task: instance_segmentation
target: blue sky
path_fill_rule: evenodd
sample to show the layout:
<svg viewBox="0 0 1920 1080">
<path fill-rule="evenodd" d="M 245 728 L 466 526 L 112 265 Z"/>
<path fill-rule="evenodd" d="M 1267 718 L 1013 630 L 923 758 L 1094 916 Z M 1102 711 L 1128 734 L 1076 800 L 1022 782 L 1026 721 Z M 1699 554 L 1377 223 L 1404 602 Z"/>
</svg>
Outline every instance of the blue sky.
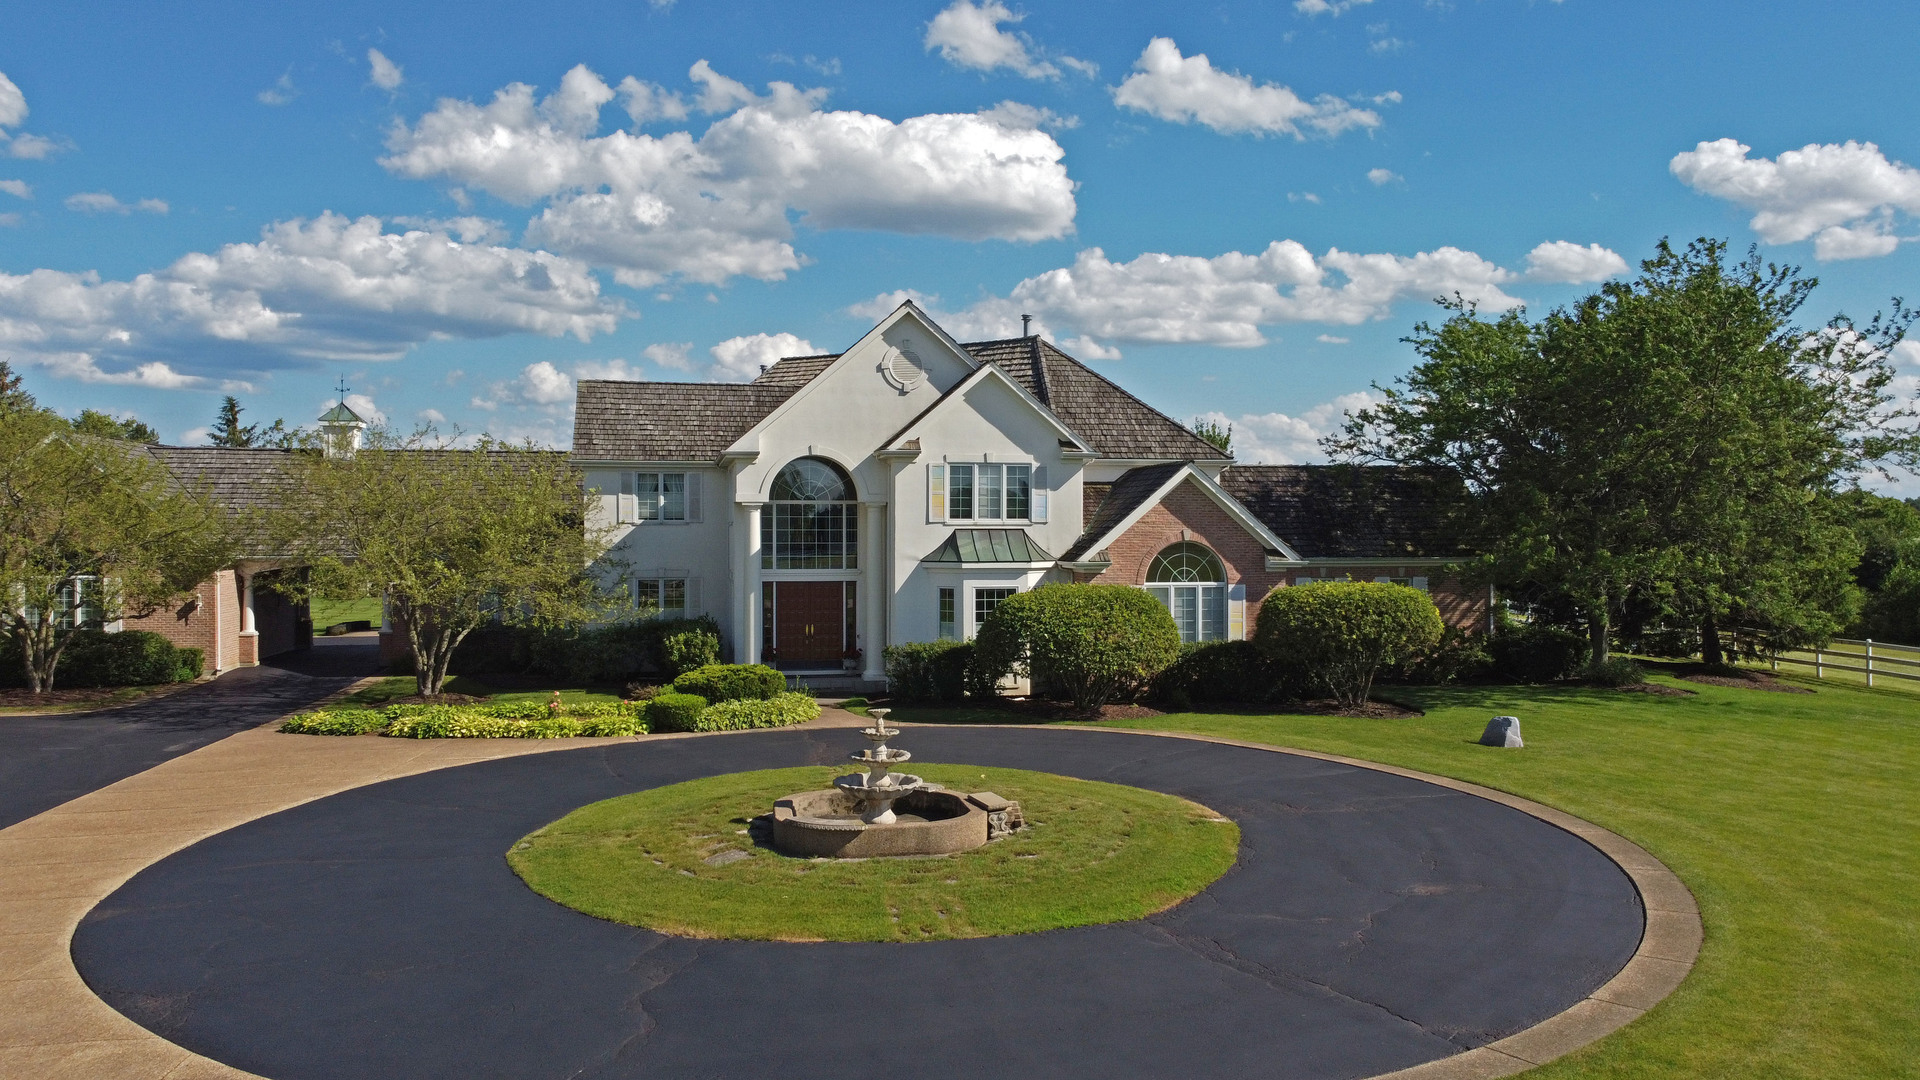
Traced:
<svg viewBox="0 0 1920 1080">
<path fill-rule="evenodd" d="M 1405 372 L 1413 356 L 1400 340 L 1445 291 L 1546 311 L 1639 261 L 1660 237 L 1723 236 L 1821 276 L 1808 318 L 1871 312 L 1912 289 L 1920 263 L 1920 70 L 1875 59 L 1868 43 L 1915 31 L 1910 5 L 1351 0 L 1264 4 L 723 4 L 681 0 L 672 4 L 249 5 L 13 5 L 0 59 L 0 348 L 46 404 L 136 414 L 172 441 L 196 441 L 228 391 L 257 419 L 311 420 L 340 376 L 385 418 L 566 443 L 573 381 L 581 377 L 744 378 L 783 350 L 844 348 L 901 295 L 917 295 L 963 339 L 1016 335 L 1023 310 L 1065 347 L 1170 414 L 1234 422 L 1244 457 L 1298 461 L 1369 385 Z M 1903 389 L 1920 387 L 1920 348 L 1906 347 Z"/>
</svg>

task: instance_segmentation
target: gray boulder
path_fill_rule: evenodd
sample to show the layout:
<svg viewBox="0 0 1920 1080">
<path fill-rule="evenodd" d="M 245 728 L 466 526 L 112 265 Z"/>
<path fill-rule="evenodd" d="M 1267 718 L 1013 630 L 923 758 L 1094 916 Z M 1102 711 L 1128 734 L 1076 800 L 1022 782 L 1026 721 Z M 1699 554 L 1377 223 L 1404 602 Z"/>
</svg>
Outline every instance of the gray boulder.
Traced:
<svg viewBox="0 0 1920 1080">
<path fill-rule="evenodd" d="M 1520 720 L 1515 716 L 1496 716 L 1490 720 L 1479 741 L 1482 746 L 1519 748 L 1525 746 L 1521 735 Z"/>
</svg>

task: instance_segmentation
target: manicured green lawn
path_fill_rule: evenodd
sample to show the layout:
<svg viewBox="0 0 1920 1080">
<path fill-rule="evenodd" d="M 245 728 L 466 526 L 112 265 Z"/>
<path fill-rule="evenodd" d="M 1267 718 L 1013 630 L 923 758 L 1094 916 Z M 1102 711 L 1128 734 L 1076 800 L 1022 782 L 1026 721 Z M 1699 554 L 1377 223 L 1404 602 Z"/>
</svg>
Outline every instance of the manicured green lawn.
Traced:
<svg viewBox="0 0 1920 1080">
<path fill-rule="evenodd" d="M 1392 688 L 1387 694 L 1425 707 L 1424 718 L 1365 720 L 1290 715 L 1181 714 L 1105 725 L 1195 732 L 1345 755 L 1461 778 L 1551 804 L 1607 827 L 1651 849 L 1691 886 L 1702 908 L 1707 940 L 1695 971 L 1674 995 L 1629 1028 L 1528 1076 L 1562 1078 L 1808 1078 L 1920 1077 L 1920 707 L 1909 692 L 1821 685 L 1813 696 L 1693 685 L 1657 679 L 1699 691 L 1695 697 L 1660 697 L 1586 688 Z M 1505 713 L 1522 717 L 1526 749 L 1498 750 L 1474 744 L 1489 716 Z M 901 709 L 901 721 L 928 714 Z"/>
<path fill-rule="evenodd" d="M 382 601 L 378 598 L 366 598 L 349 601 L 330 601 L 315 598 L 309 604 L 313 627 L 320 633 L 328 627 L 343 622 L 369 621 L 376 630 L 380 627 L 382 618 Z"/>
<path fill-rule="evenodd" d="M 787 940 L 925 940 L 987 936 L 1140 918 L 1197 893 L 1232 866 L 1238 849 L 1239 827 L 1190 802 L 1146 790 L 1021 770 L 929 766 L 915 772 L 958 791 L 990 790 L 1020 802 L 1031 828 L 975 850 L 941 858 L 838 860 L 791 858 L 751 845 L 747 823 L 785 795 L 829 786 L 837 769 L 812 767 L 729 774 L 636 793 L 583 807 L 517 843 L 507 857 L 518 874 L 544 896 L 601 918 L 689 936 Z M 749 851 L 752 856 L 714 867 L 703 860 L 729 850 Z"/>
</svg>

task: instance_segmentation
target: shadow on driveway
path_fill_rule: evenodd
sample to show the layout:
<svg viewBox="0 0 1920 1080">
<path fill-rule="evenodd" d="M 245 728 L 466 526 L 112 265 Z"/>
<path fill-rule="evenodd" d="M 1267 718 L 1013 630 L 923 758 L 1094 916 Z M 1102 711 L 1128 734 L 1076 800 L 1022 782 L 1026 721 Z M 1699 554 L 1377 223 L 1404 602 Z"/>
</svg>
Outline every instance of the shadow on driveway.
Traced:
<svg viewBox="0 0 1920 1080">
<path fill-rule="evenodd" d="M 228 736 L 303 707 L 377 671 L 377 638 L 371 634 L 316 639 L 313 649 L 272 658 L 259 667 L 235 669 L 210 682 L 158 699 L 110 710 L 25 717 L 0 717 L 0 829 Z"/>
</svg>

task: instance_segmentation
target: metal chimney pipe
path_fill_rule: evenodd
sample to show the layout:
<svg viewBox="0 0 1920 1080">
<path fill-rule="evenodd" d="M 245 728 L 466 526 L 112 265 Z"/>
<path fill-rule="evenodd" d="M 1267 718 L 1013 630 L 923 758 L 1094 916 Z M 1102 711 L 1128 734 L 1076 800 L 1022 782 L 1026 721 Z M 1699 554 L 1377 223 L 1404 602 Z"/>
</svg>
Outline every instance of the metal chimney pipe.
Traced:
<svg viewBox="0 0 1920 1080">
<path fill-rule="evenodd" d="M 1030 336 L 1030 324 L 1033 317 L 1029 314 L 1021 314 L 1022 324 L 1022 337 Z"/>
</svg>

